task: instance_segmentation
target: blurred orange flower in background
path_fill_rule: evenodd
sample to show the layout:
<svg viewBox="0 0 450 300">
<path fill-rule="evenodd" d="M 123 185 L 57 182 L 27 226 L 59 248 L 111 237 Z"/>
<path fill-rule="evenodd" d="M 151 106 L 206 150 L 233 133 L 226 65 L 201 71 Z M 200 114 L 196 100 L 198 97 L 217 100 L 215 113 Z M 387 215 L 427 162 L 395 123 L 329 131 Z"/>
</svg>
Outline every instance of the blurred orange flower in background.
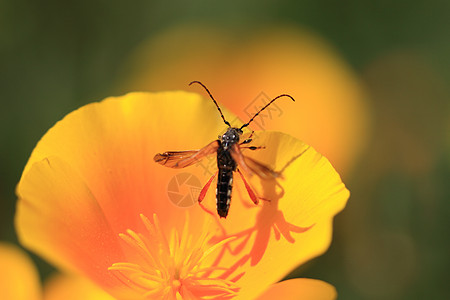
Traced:
<svg viewBox="0 0 450 300">
<path fill-rule="evenodd" d="M 38 272 L 32 261 L 24 251 L 18 247 L 8 243 L 0 242 L 0 263 L 2 270 L 0 281 L 0 299 L 15 300 L 58 300 L 62 299 L 69 300 L 77 300 L 81 299 L 88 300 L 114 300 L 111 296 L 84 278 L 73 276 L 58 274 L 52 275 L 45 283 L 42 289 L 40 285 Z"/>
<path fill-rule="evenodd" d="M 346 63 L 325 40 L 311 32 L 294 27 L 284 26 L 267 27 L 259 30 L 234 31 L 199 25 L 188 26 L 184 24 L 153 36 L 145 43 L 138 47 L 125 64 L 119 92 L 134 90 L 175 90 L 200 91 L 196 88 L 186 86 L 192 80 L 199 80 L 206 84 L 215 97 L 243 121 L 247 121 L 254 113 L 272 98 L 283 93 L 291 94 L 297 101 L 295 106 L 280 102 L 268 109 L 252 126 L 255 130 L 279 130 L 300 139 L 313 146 L 321 153 L 328 157 L 339 172 L 344 174 L 349 173 L 368 140 L 369 115 L 365 92 L 357 76 Z"/>
<path fill-rule="evenodd" d="M 189 207 L 175 206 L 168 198 L 168 184 L 176 174 L 175 170 L 163 167 L 153 162 L 153 154 L 167 150 L 186 150 L 199 148 L 210 142 L 226 129 L 213 103 L 193 93 L 179 92 L 133 93 L 87 105 L 69 114 L 46 133 L 34 150 L 25 168 L 17 188 L 18 201 L 16 219 L 16 227 L 21 243 L 65 272 L 85 276 L 117 299 L 256 299 L 271 299 L 271 295 L 276 294 L 285 299 L 301 295 L 307 299 L 333 299 L 336 295 L 334 288 L 327 283 L 310 279 L 296 279 L 275 284 L 300 264 L 324 252 L 331 242 L 332 218 L 345 207 L 349 193 L 331 164 L 311 147 L 288 135 L 269 131 L 256 133 L 254 142 L 267 148 L 247 154 L 275 169 L 283 171 L 284 180 L 271 182 L 253 181 L 264 197 L 272 201 L 255 206 L 249 200 L 242 183 L 237 182 L 229 215 L 225 221 L 211 216 L 196 205 Z M 204 166 L 193 166 L 185 170 L 203 182 L 208 179 Z M 203 202 L 208 208 L 214 206 L 214 192 L 209 192 Z M 223 110 L 227 119 L 234 119 L 229 111 Z"/>
<path fill-rule="evenodd" d="M 42 291 L 41 290 L 39 280 L 39 275 L 30 258 L 19 248 L 11 244 L 5 243 L 0 243 L 0 264 L 2 268 L 2 272 L 0 274 L 0 298 L 3 299 L 26 300 L 40 300 Z"/>
</svg>

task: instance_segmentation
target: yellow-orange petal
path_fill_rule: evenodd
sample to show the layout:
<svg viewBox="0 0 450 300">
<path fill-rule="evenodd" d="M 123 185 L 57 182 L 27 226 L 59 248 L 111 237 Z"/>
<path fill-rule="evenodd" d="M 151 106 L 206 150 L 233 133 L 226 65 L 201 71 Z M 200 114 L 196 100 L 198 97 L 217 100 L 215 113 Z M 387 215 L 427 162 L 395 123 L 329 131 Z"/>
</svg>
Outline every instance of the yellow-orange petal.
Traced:
<svg viewBox="0 0 450 300">
<path fill-rule="evenodd" d="M 280 282 L 273 285 L 260 296 L 256 300 L 270 300 L 274 299 L 293 300 L 332 300 L 337 298 L 337 294 L 335 288 L 331 285 L 325 282 L 315 279 L 298 278 Z"/>
<path fill-rule="evenodd" d="M 104 212 L 114 231 L 118 233 L 124 231 L 134 224 L 139 224 L 139 214 L 151 215 L 157 209 L 160 216 L 174 207 L 168 201 L 160 201 L 167 198 L 166 189 L 153 187 L 165 187 L 171 177 L 180 172 L 160 166 L 153 161 L 153 156 L 157 153 L 172 150 L 196 150 L 217 138 L 217 134 L 226 129 L 213 103 L 204 99 L 197 94 L 181 92 L 165 92 L 163 93 L 131 93 L 117 98 L 111 97 L 101 102 L 87 105 L 69 114 L 46 133 L 35 148 L 24 170 L 24 175 L 37 162 L 52 156 L 58 157 L 70 165 L 86 184 Z"/>
<path fill-rule="evenodd" d="M 240 179 L 236 174 L 234 192 L 229 215 L 226 220 L 220 222 L 227 236 L 235 236 L 236 240 L 230 243 L 230 250 L 223 255 L 221 263 L 229 266 L 236 273 L 245 273 L 238 282 L 242 287 L 238 299 L 248 299 L 260 294 L 269 285 L 280 280 L 296 267 L 310 259 L 323 253 L 330 245 L 332 234 L 332 218 L 343 209 L 349 196 L 349 192 L 328 160 L 309 146 L 291 136 L 276 132 L 257 132 L 253 144 L 265 146 L 265 149 L 254 151 L 246 151 L 245 154 L 260 162 L 264 162 L 275 170 L 282 171 L 284 178 L 277 181 L 250 180 L 255 188 L 263 192 L 261 196 L 270 201 L 263 201 L 257 208 L 251 201 Z"/>
<path fill-rule="evenodd" d="M 32 168 L 23 176 L 18 186 L 19 204 L 17 208 L 16 222 L 17 232 L 23 244 L 39 254 L 52 263 L 66 270 L 81 272 L 106 286 L 118 286 L 117 280 L 107 272 L 107 268 L 112 260 L 123 259 L 123 254 L 119 242 L 96 199 L 78 173 L 64 161 L 57 157 L 52 156 L 33 164 Z"/>
<path fill-rule="evenodd" d="M 23 250 L 11 244 L 5 243 L 0 243 L 0 264 L 1 268 L 0 277 L 0 299 L 23 300 L 40 300 L 42 296 L 38 273 L 33 263 Z"/>
<path fill-rule="evenodd" d="M 45 283 L 44 290 L 44 300 L 81 300 L 79 299 L 88 300 L 115 300 L 113 297 L 85 278 L 77 276 L 65 274 L 52 275 Z"/>
<path fill-rule="evenodd" d="M 159 152 L 200 148 L 216 138 L 218 133 L 226 127 L 222 122 L 213 103 L 205 100 L 198 95 L 184 92 L 168 92 L 164 93 L 133 93 L 120 97 L 107 99 L 101 102 L 87 105 L 69 114 L 46 133 L 35 148 L 26 166 L 17 188 L 18 201 L 16 219 L 16 226 L 19 238 L 24 245 L 59 267 L 82 273 L 106 288 L 116 287 L 120 283 L 108 273 L 107 268 L 115 262 L 124 260 L 119 234 L 130 228 L 139 230 L 141 226 L 139 213 L 150 215 L 157 213 L 161 218 L 161 224 L 172 226 L 182 226 L 179 216 L 185 210 L 172 204 L 167 197 L 167 186 L 171 178 L 180 172 L 156 164 L 152 157 Z M 198 176 L 202 181 L 207 179 L 201 168 L 192 167 L 189 172 Z M 205 214 L 196 206 L 192 213 Z M 196 221 L 201 222 L 201 218 L 192 218 Z"/>
</svg>

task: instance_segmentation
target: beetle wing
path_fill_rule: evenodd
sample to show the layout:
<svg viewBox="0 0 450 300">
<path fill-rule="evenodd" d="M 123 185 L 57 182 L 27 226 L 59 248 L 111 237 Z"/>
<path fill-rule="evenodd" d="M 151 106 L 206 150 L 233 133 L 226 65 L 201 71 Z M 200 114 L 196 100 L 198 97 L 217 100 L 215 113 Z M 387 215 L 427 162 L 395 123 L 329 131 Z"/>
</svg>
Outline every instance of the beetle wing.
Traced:
<svg viewBox="0 0 450 300">
<path fill-rule="evenodd" d="M 272 179 L 279 178 L 281 177 L 281 173 L 275 171 L 266 165 L 259 162 L 249 157 L 245 156 L 244 155 L 244 160 L 247 165 L 255 174 L 264 179 Z"/>
<path fill-rule="evenodd" d="M 247 156 L 243 155 L 238 144 L 235 144 L 231 150 L 231 154 L 234 160 L 236 161 L 240 168 L 250 175 L 254 174 L 258 175 L 261 179 L 273 179 L 281 177 L 281 173 L 277 172 L 273 170 L 269 167 Z"/>
<path fill-rule="evenodd" d="M 158 163 L 167 167 L 174 168 L 183 168 L 194 164 L 199 161 L 206 156 L 211 154 L 216 153 L 219 146 L 218 140 L 216 140 L 199 150 L 177 151 L 159 153 L 154 156 L 154 161 Z"/>
</svg>

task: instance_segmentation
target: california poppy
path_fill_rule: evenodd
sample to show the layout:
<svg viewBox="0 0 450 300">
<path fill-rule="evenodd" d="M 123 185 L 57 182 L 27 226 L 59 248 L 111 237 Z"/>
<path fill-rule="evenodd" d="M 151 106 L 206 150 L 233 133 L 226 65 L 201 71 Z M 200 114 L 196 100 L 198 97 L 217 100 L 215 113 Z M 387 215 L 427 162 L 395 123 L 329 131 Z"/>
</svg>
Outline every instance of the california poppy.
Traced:
<svg viewBox="0 0 450 300">
<path fill-rule="evenodd" d="M 153 155 L 163 149 L 195 149 L 215 138 L 225 127 L 218 115 L 214 105 L 196 94 L 183 92 L 165 92 L 161 93 L 133 93 L 87 105 L 69 114 L 46 133 L 35 148 L 25 168 L 17 188 L 18 198 L 16 226 L 21 243 L 65 272 L 72 272 L 88 277 L 100 287 L 118 299 L 164 298 L 169 299 L 219 299 L 223 298 L 252 299 L 260 296 L 296 266 L 326 251 L 331 240 L 332 218 L 345 206 L 349 193 L 328 160 L 306 144 L 285 134 L 273 132 L 259 132 L 255 141 L 266 146 L 264 150 L 248 153 L 255 159 L 262 160 L 276 170 L 281 170 L 285 179 L 272 182 L 254 182 L 265 198 L 271 199 L 255 207 L 244 193 L 245 189 L 238 184 L 228 218 L 224 220 L 218 220 L 206 213 L 197 205 L 182 207 L 174 205 L 168 198 L 168 183 L 177 173 L 153 162 Z M 335 297 L 334 289 L 327 284 L 314 281 L 300 281 L 306 296 L 311 282 L 311 289 Z M 206 183 L 208 166 L 190 166 L 189 173 Z M 296 286 L 298 279 L 280 284 L 280 289 Z M 214 206 L 214 193 L 210 192 L 203 202 Z M 225 115 L 232 119 L 232 115 L 225 109 Z"/>
</svg>

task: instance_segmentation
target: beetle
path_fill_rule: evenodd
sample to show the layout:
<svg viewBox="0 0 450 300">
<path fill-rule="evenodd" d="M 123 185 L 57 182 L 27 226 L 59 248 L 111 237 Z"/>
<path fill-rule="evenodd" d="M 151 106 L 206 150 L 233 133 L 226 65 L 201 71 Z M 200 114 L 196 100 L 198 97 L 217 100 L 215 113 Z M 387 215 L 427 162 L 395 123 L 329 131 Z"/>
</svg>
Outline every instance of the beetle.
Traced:
<svg viewBox="0 0 450 300">
<path fill-rule="evenodd" d="M 241 149 L 246 148 L 252 150 L 260 149 L 265 147 L 247 146 L 241 146 L 251 142 L 253 133 L 244 141 L 240 142 L 240 138 L 243 133 L 243 128 L 247 127 L 260 113 L 276 100 L 282 97 L 288 97 L 295 102 L 293 97 L 287 94 L 282 94 L 274 98 L 257 112 L 248 122 L 239 127 L 232 127 L 230 123 L 226 120 L 218 104 L 206 86 L 198 81 L 193 81 L 188 85 L 198 84 L 204 88 L 216 106 L 224 122 L 228 127 L 225 133 L 209 144 L 199 150 L 177 151 L 172 151 L 155 154 L 154 161 L 167 167 L 174 168 L 184 168 L 198 162 L 207 155 L 216 154 L 218 171 L 211 177 L 202 189 L 199 195 L 198 201 L 200 205 L 205 196 L 207 191 L 216 175 L 218 176 L 216 192 L 216 203 L 218 215 L 222 218 L 226 218 L 230 207 L 233 182 L 233 173 L 238 172 L 242 179 L 249 195 L 256 206 L 259 202 L 259 199 L 264 199 L 257 196 L 239 168 L 251 175 L 255 174 L 264 179 L 273 179 L 278 177 L 282 174 L 271 169 L 267 166 L 253 159 L 242 154 Z"/>
</svg>

